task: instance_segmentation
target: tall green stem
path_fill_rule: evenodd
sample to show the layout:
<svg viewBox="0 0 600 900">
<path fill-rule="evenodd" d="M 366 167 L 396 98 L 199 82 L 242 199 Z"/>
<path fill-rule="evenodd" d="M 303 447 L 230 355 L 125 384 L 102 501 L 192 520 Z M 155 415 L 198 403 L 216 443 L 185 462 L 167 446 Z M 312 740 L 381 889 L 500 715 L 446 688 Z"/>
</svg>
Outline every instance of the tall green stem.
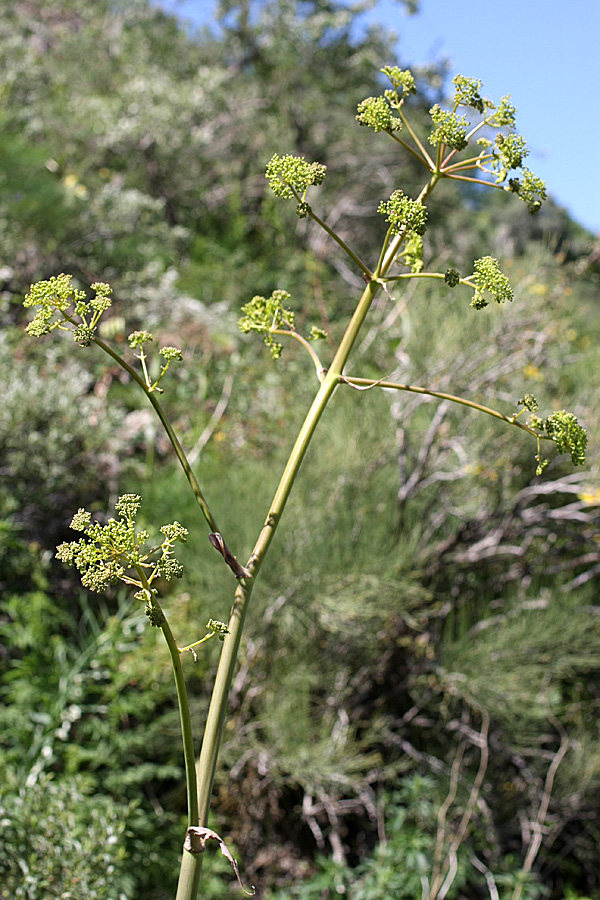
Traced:
<svg viewBox="0 0 600 900">
<path fill-rule="evenodd" d="M 207 824 L 220 743 L 226 712 L 229 692 L 235 668 L 244 623 L 254 583 L 273 539 L 302 462 L 320 419 L 339 382 L 345 365 L 371 305 L 381 286 L 376 279 L 380 278 L 390 266 L 396 251 L 393 242 L 381 256 L 373 280 L 367 283 L 329 369 L 323 379 L 298 435 L 283 472 L 264 524 L 249 560 L 247 568 L 251 574 L 251 579 L 242 579 L 236 591 L 229 624 L 229 634 L 225 639 L 210 703 L 202 746 L 197 768 L 200 824 Z M 435 174 L 421 192 L 419 199 L 422 203 L 438 181 L 439 174 Z M 177 900 L 188 900 L 178 896 Z"/>
<path fill-rule="evenodd" d="M 188 826 L 198 825 L 198 799 L 194 749 L 190 710 L 181 661 L 181 656 L 168 622 L 166 618 L 161 628 L 167 644 L 171 658 L 174 675 L 179 706 L 185 765 L 188 812 Z"/>
<path fill-rule="evenodd" d="M 148 598 L 148 602 L 160 612 L 162 620 L 160 626 L 168 647 L 175 680 L 181 726 L 186 782 L 188 821 L 188 827 L 199 825 L 198 802 L 198 794 L 192 724 L 186 685 L 182 668 L 180 652 L 165 614 L 152 592 L 150 584 L 142 567 L 136 566 L 137 573 Z M 196 900 L 201 870 L 202 854 L 191 854 L 184 851 L 181 866 L 176 900 Z"/>
<path fill-rule="evenodd" d="M 136 565 L 136 571 L 150 604 L 160 613 L 161 621 L 160 626 L 166 641 L 170 656 L 175 680 L 180 717 L 186 777 L 188 820 L 188 826 L 198 825 L 198 809 L 197 786 L 195 763 L 195 755 L 190 711 L 186 686 L 181 663 L 181 655 L 168 621 L 160 604 L 153 593 L 152 589 L 142 566 Z"/>
<path fill-rule="evenodd" d="M 200 754 L 197 765 L 199 818 L 201 825 L 207 825 L 209 815 L 210 803 L 219 748 L 225 717 L 229 692 L 234 672 L 245 619 L 253 586 L 253 579 L 242 579 L 236 590 L 228 627 L 230 632 L 225 638 L 213 689 Z"/>
<path fill-rule="evenodd" d="M 322 414 L 337 385 L 344 366 L 373 300 L 380 288 L 378 283 L 370 282 L 365 289 L 328 372 L 322 382 L 304 421 L 282 475 L 263 527 L 261 531 L 248 564 L 252 577 L 241 580 L 236 591 L 229 624 L 229 633 L 224 642 L 210 704 L 201 751 L 197 767 L 200 824 L 207 824 L 220 741 L 226 713 L 229 692 L 234 672 L 245 619 L 254 583 L 273 538 L 303 459 Z"/>
<path fill-rule="evenodd" d="M 337 386 L 357 337 L 374 299 L 381 288 L 380 278 L 384 275 L 394 259 L 399 244 L 405 236 L 401 235 L 383 249 L 377 268 L 363 292 L 329 369 L 323 379 L 298 435 L 285 467 L 263 526 L 247 566 L 252 577 L 241 579 L 236 591 L 228 628 L 229 632 L 224 642 L 210 703 L 200 755 L 197 766 L 199 809 L 199 820 L 201 825 L 207 824 L 220 742 L 225 719 L 229 692 L 233 677 L 245 619 L 254 583 L 271 544 L 302 462 L 320 419 Z M 440 178 L 438 170 L 419 194 L 418 201 L 423 203 Z M 185 858 L 191 854 L 183 853 L 182 874 L 192 864 Z M 178 892 L 177 900 L 195 900 L 195 894 L 185 895 Z M 355 259 L 368 278 L 369 274 L 362 262 Z"/>
</svg>

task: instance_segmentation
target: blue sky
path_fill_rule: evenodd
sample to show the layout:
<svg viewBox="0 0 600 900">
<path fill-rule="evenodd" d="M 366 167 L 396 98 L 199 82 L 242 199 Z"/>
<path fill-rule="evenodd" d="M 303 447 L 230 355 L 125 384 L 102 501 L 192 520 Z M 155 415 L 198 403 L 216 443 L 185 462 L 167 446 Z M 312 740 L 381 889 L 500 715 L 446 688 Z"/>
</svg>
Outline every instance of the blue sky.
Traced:
<svg viewBox="0 0 600 900">
<path fill-rule="evenodd" d="M 450 73 L 480 78 L 483 83 L 483 94 L 496 102 L 509 92 L 518 110 L 517 126 L 530 148 L 529 167 L 545 180 L 550 194 L 579 222 L 596 233 L 600 233 L 600 169 L 593 155 L 600 144 L 600 0 L 504 0 L 500 3 L 478 3 L 473 0 L 420 0 L 420 12 L 412 17 L 405 14 L 403 6 L 393 0 L 378 0 L 373 9 L 362 15 L 364 23 L 382 23 L 398 35 L 398 60 L 383 60 L 381 64 L 396 62 L 405 67 L 444 58 L 450 62 Z M 195 22 L 210 24 L 214 19 L 215 3 L 210 0 L 161 0 L 161 6 Z"/>
</svg>

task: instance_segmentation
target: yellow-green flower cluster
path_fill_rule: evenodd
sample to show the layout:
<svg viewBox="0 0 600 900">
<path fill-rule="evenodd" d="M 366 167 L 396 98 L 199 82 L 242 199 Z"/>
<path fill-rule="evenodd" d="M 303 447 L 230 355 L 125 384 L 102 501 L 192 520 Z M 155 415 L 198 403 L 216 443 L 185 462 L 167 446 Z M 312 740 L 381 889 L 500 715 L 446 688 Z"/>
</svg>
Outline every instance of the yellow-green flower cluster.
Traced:
<svg viewBox="0 0 600 900">
<path fill-rule="evenodd" d="M 579 423 L 574 415 L 564 410 L 560 410 L 555 412 L 545 420 L 544 427 L 547 434 L 556 444 L 559 453 L 569 453 L 574 465 L 581 465 L 585 463 L 585 454 L 587 446 L 587 432 Z"/>
<path fill-rule="evenodd" d="M 475 272 L 473 279 L 475 286 L 475 292 L 471 305 L 474 309 L 484 309 L 488 304 L 487 293 L 491 294 L 497 303 L 502 303 L 507 300 L 512 301 L 513 293 L 509 280 L 500 270 L 496 259 L 486 256 L 475 261 L 474 266 Z"/>
<path fill-rule="evenodd" d="M 523 167 L 523 177 L 509 179 L 508 186 L 508 190 L 516 194 L 527 204 L 529 212 L 533 214 L 537 212 L 540 208 L 543 200 L 546 199 L 546 187 L 544 181 L 527 168 Z"/>
<path fill-rule="evenodd" d="M 399 118 L 392 115 L 392 110 L 386 97 L 380 96 L 378 97 L 369 97 L 362 101 L 358 105 L 356 119 L 361 126 L 371 127 L 376 132 L 386 131 L 390 133 L 402 129 L 402 122 Z"/>
<path fill-rule="evenodd" d="M 507 170 L 518 168 L 522 166 L 524 159 L 529 153 L 526 143 L 522 136 L 517 134 L 510 134 L 506 135 L 499 133 L 495 138 L 496 149 L 495 153 L 500 164 Z"/>
<path fill-rule="evenodd" d="M 187 530 L 177 522 L 162 526 L 160 530 L 163 536 L 162 542 L 156 547 L 144 549 L 150 535 L 144 530 L 136 531 L 135 520 L 141 504 L 140 496 L 133 494 L 125 494 L 118 499 L 115 508 L 118 519 L 109 518 L 106 524 L 93 522 L 88 511 L 80 508 L 71 521 L 72 530 L 83 532 L 84 536 L 77 541 L 63 543 L 57 548 L 56 557 L 70 566 L 74 566 L 80 572 L 83 585 L 93 591 L 101 592 L 121 580 L 140 589 L 135 596 L 150 602 L 149 587 L 158 576 L 169 580 L 174 577 L 181 577 L 184 568 L 172 554 L 173 544 L 186 541 Z"/>
<path fill-rule="evenodd" d="M 83 346 L 88 346 L 93 339 L 100 317 L 111 305 L 110 295 L 112 291 L 109 285 L 101 282 L 93 283 L 90 288 L 96 293 L 90 300 L 86 300 L 86 292 L 75 288 L 72 283 L 72 276 L 64 273 L 32 285 L 24 300 L 24 307 L 38 307 L 36 314 L 26 328 L 26 333 L 34 337 L 40 337 L 58 328 L 72 333 L 74 341 Z"/>
<path fill-rule="evenodd" d="M 285 308 L 283 304 L 290 299 L 290 294 L 284 290 L 276 289 L 269 298 L 258 295 L 254 296 L 251 301 L 242 307 L 243 317 L 238 321 L 238 326 L 243 333 L 256 332 L 264 336 L 264 342 L 269 348 L 274 359 L 279 358 L 283 346 L 275 340 L 272 333 L 280 330 L 293 331 L 294 327 L 294 311 Z"/>
<path fill-rule="evenodd" d="M 389 78 L 395 90 L 401 89 L 403 97 L 411 93 L 416 93 L 416 86 L 414 77 L 412 73 L 409 69 L 403 70 L 396 66 L 384 66 L 380 71 Z"/>
<path fill-rule="evenodd" d="M 466 135 L 469 124 L 465 117 L 459 117 L 455 112 L 441 109 L 439 104 L 435 104 L 429 111 L 435 128 L 429 136 L 429 142 L 435 146 L 440 144 L 444 144 L 454 150 L 462 150 L 467 146 L 468 142 Z"/>
<path fill-rule="evenodd" d="M 402 190 L 395 190 L 388 201 L 381 201 L 377 211 L 386 216 L 394 234 L 413 232 L 421 236 L 425 233 L 427 225 L 427 210 L 424 205 L 405 196 Z"/>
<path fill-rule="evenodd" d="M 266 177 L 272 190 L 276 196 L 286 199 L 296 198 L 301 202 L 305 201 L 308 186 L 321 184 L 325 177 L 327 167 L 316 162 L 310 163 L 303 157 L 288 155 L 281 157 L 276 153 L 267 164 Z"/>
<path fill-rule="evenodd" d="M 481 80 L 458 75 L 453 80 L 456 89 L 454 101 L 456 106 L 462 105 L 471 107 L 475 109 L 480 113 L 483 113 L 485 107 L 490 105 L 490 102 L 481 96 L 480 91 L 482 85 Z"/>
<path fill-rule="evenodd" d="M 522 405 L 530 412 L 536 412 L 539 408 L 538 402 L 532 394 L 526 393 L 523 398 L 518 400 L 518 405 Z"/>
</svg>

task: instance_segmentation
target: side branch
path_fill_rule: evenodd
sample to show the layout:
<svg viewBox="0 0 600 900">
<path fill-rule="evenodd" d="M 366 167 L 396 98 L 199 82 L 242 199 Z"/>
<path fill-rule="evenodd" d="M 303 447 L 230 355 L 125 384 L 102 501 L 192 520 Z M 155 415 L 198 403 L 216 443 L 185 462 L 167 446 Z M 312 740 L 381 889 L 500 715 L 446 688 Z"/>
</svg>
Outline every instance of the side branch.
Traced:
<svg viewBox="0 0 600 900">
<path fill-rule="evenodd" d="M 372 278 L 372 273 L 366 264 L 357 256 L 340 236 L 323 220 L 309 207 L 308 215 L 341 247 L 350 258 L 362 271 L 368 278 Z"/>
<path fill-rule="evenodd" d="M 209 507 L 181 444 L 175 432 L 161 406 L 155 392 L 149 391 L 147 386 L 135 369 L 131 366 L 105 342 L 94 336 L 93 341 L 117 363 L 139 386 L 143 391 L 152 405 L 166 433 L 201 509 L 205 519 L 213 532 L 221 533 L 219 527 Z"/>
<path fill-rule="evenodd" d="M 434 397 L 439 399 L 448 400 L 479 411 L 485 413 L 527 432 L 538 439 L 550 440 L 549 436 L 538 433 L 534 428 L 517 420 L 515 416 L 508 416 L 484 405 L 448 393 L 435 391 L 427 388 L 384 380 L 378 380 L 340 375 L 339 380 L 340 384 L 346 384 L 360 390 L 364 390 L 376 387 L 405 391 Z"/>
<path fill-rule="evenodd" d="M 373 280 L 366 287 L 327 374 L 323 378 L 300 431 L 285 467 L 265 521 L 246 568 L 249 577 L 240 577 L 228 625 L 229 633 L 225 638 L 210 703 L 200 756 L 197 764 L 200 825 L 207 825 L 211 795 L 230 687 L 232 680 L 245 619 L 253 587 L 260 568 L 273 539 L 290 493 L 311 440 L 320 419 L 339 382 L 340 374 L 347 360 L 365 317 L 381 285 Z"/>
</svg>

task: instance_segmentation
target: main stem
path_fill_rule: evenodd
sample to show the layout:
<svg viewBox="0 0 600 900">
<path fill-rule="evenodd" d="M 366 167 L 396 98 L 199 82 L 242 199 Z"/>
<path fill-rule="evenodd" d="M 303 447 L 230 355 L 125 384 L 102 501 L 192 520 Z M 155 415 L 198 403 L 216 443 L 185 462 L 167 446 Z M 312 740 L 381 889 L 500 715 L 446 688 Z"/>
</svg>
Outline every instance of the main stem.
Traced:
<svg viewBox="0 0 600 900">
<path fill-rule="evenodd" d="M 403 235 L 384 247 L 372 280 L 367 283 L 329 369 L 325 375 L 305 419 L 285 467 L 265 521 L 247 566 L 251 577 L 241 579 L 236 591 L 229 624 L 229 633 L 225 638 L 210 703 L 200 755 L 197 766 L 199 825 L 207 826 L 220 742 L 224 724 L 230 687 L 232 682 L 245 619 L 254 583 L 271 544 L 302 462 L 319 421 L 336 387 L 369 309 L 381 286 L 378 281 L 391 265 Z M 196 900 L 200 866 L 190 859 L 192 855 L 184 850 L 177 900 Z M 435 172 L 420 194 L 417 201 L 423 203 L 438 181 L 441 173 Z M 182 892 L 188 883 L 187 893 Z"/>
<path fill-rule="evenodd" d="M 229 632 L 224 641 L 208 713 L 200 756 L 197 765 L 199 818 L 200 825 L 207 825 L 211 798 L 220 742 L 226 713 L 229 692 L 235 668 L 245 619 L 254 583 L 270 546 L 304 457 L 321 416 L 335 389 L 360 329 L 380 285 L 374 281 L 367 284 L 329 369 L 322 382 L 304 421 L 284 470 L 264 524 L 247 565 L 252 578 L 241 579 L 236 591 L 229 624 Z M 176 900 L 194 900 L 196 894 L 183 895 L 178 892 Z M 184 853 L 182 872 L 192 864 L 185 859 L 192 854 Z"/>
</svg>

